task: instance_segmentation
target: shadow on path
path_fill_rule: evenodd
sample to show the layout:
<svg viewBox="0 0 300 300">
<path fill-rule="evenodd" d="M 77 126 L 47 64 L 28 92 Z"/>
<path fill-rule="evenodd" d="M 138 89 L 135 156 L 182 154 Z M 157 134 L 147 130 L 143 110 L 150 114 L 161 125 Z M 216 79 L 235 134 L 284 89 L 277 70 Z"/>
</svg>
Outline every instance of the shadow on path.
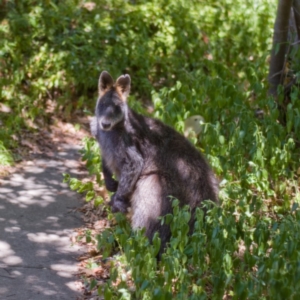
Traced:
<svg viewBox="0 0 300 300">
<path fill-rule="evenodd" d="M 23 172 L 14 174 L 7 179 L 0 180 L 0 299 L 19 300 L 68 299 L 75 299 L 80 296 L 79 285 L 74 275 L 77 271 L 76 258 L 80 253 L 79 247 L 72 244 L 70 237 L 75 234 L 74 229 L 83 225 L 80 214 L 72 210 L 80 205 L 78 194 L 69 190 L 66 184 L 62 183 L 62 173 L 66 172 L 76 176 L 79 164 L 78 146 L 72 146 L 63 145 L 61 152 L 56 153 L 55 158 L 35 158 L 24 167 Z"/>
</svg>

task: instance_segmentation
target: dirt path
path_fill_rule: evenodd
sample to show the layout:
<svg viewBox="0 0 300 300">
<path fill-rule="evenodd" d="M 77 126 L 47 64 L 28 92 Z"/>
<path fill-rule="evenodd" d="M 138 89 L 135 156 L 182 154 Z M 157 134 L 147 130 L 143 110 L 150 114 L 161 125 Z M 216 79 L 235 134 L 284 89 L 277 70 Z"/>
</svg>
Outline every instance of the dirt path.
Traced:
<svg viewBox="0 0 300 300">
<path fill-rule="evenodd" d="M 62 183 L 62 173 L 70 173 L 76 176 L 79 172 L 79 156 L 78 152 L 79 146 L 75 144 L 62 144 L 49 156 L 42 154 L 32 155 L 31 160 L 24 163 L 23 167 L 8 177 L 0 180 L 0 299 L 19 300 L 75 299 L 81 295 L 81 286 L 74 275 L 77 271 L 77 263 L 76 259 L 82 252 L 77 245 L 72 245 L 72 239 L 76 234 L 74 230 L 83 225 L 81 215 L 74 209 L 83 204 L 77 193 L 70 191 L 66 184 Z"/>
</svg>

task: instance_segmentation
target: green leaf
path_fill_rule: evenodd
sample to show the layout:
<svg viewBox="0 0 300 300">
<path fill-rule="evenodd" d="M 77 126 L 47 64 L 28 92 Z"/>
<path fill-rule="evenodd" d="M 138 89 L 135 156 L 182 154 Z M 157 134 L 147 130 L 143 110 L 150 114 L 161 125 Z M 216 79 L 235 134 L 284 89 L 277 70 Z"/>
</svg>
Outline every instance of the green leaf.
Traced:
<svg viewBox="0 0 300 300">
<path fill-rule="evenodd" d="M 182 85 L 180 81 L 177 81 L 176 84 L 176 89 L 179 90 L 181 89 Z"/>
<path fill-rule="evenodd" d="M 95 289 L 93 288 L 97 286 L 97 281 L 94 279 L 92 279 L 90 283 L 90 290 L 91 290 Z"/>
<path fill-rule="evenodd" d="M 221 135 L 219 137 L 219 141 L 222 146 L 225 142 L 225 137 Z"/>
<path fill-rule="evenodd" d="M 112 300 L 113 294 L 109 285 L 105 285 L 104 292 L 104 299 L 107 300 Z M 103 287 L 99 286 L 98 291 L 98 295 L 101 296 L 102 294 L 102 288 Z"/>
<path fill-rule="evenodd" d="M 102 197 L 96 197 L 94 201 L 94 205 L 96 208 L 100 205 L 104 203 L 104 201 Z"/>
<path fill-rule="evenodd" d="M 150 283 L 148 280 L 144 280 L 141 286 L 140 290 L 142 291 L 148 287 Z"/>
<path fill-rule="evenodd" d="M 68 183 L 70 179 L 70 175 L 67 173 L 63 173 L 63 181 L 64 183 Z"/>
<path fill-rule="evenodd" d="M 88 202 L 92 200 L 95 196 L 95 192 L 93 191 L 88 191 L 86 195 L 86 201 Z"/>
<path fill-rule="evenodd" d="M 276 43 L 275 46 L 274 52 L 276 56 L 277 55 L 280 49 L 280 43 Z"/>
</svg>

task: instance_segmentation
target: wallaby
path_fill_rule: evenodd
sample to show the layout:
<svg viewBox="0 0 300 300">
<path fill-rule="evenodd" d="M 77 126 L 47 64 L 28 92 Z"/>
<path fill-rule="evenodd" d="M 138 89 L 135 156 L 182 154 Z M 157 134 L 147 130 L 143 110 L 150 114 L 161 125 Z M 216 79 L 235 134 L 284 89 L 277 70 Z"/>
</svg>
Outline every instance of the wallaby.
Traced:
<svg viewBox="0 0 300 300">
<path fill-rule="evenodd" d="M 160 217 L 172 212 L 171 198 L 177 198 L 181 205 L 189 205 L 192 211 L 204 200 L 218 201 L 218 183 L 207 162 L 191 143 L 187 139 L 170 127 L 158 120 L 143 116 L 130 109 L 127 104 L 127 98 L 130 91 L 131 80 L 129 75 L 120 76 L 115 83 L 108 72 L 102 71 L 99 80 L 99 97 L 96 105 L 95 116 L 91 123 L 91 132 L 97 139 L 101 148 L 103 172 L 106 188 L 113 193 L 110 203 L 113 213 L 118 211 L 126 213 L 131 206 L 131 224 L 133 229 L 144 228 L 149 239 L 152 240 L 154 233 L 159 231 L 163 250 L 170 237 L 170 228 L 166 225 L 161 225 Z M 114 174 L 117 180 L 113 179 Z"/>
</svg>

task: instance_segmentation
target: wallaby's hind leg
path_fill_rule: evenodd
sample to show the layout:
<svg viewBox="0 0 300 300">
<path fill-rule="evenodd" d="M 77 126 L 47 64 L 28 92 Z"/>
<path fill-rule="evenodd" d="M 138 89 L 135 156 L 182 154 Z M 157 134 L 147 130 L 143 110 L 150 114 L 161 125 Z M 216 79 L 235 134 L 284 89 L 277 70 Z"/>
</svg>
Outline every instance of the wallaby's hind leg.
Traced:
<svg viewBox="0 0 300 300">
<path fill-rule="evenodd" d="M 158 175 L 153 174 L 151 175 L 144 176 L 138 180 L 134 192 L 131 197 L 131 202 L 132 212 L 131 223 L 133 229 L 145 228 L 147 234 L 151 226 L 151 220 L 157 220 L 162 212 L 162 200 L 162 190 L 160 180 Z"/>
<path fill-rule="evenodd" d="M 147 236 L 151 242 L 155 232 L 158 232 L 161 239 L 161 253 L 166 246 L 166 242 L 170 239 L 170 231 L 169 227 L 165 225 L 161 225 L 161 220 L 158 218 L 164 214 L 165 209 L 162 205 L 168 205 L 165 200 L 165 196 L 163 192 L 162 184 L 165 184 L 160 177 L 156 174 L 151 174 L 153 175 L 148 175 L 138 180 L 135 190 L 131 198 L 131 209 L 132 207 L 131 224 L 133 229 L 145 228 Z"/>
</svg>

